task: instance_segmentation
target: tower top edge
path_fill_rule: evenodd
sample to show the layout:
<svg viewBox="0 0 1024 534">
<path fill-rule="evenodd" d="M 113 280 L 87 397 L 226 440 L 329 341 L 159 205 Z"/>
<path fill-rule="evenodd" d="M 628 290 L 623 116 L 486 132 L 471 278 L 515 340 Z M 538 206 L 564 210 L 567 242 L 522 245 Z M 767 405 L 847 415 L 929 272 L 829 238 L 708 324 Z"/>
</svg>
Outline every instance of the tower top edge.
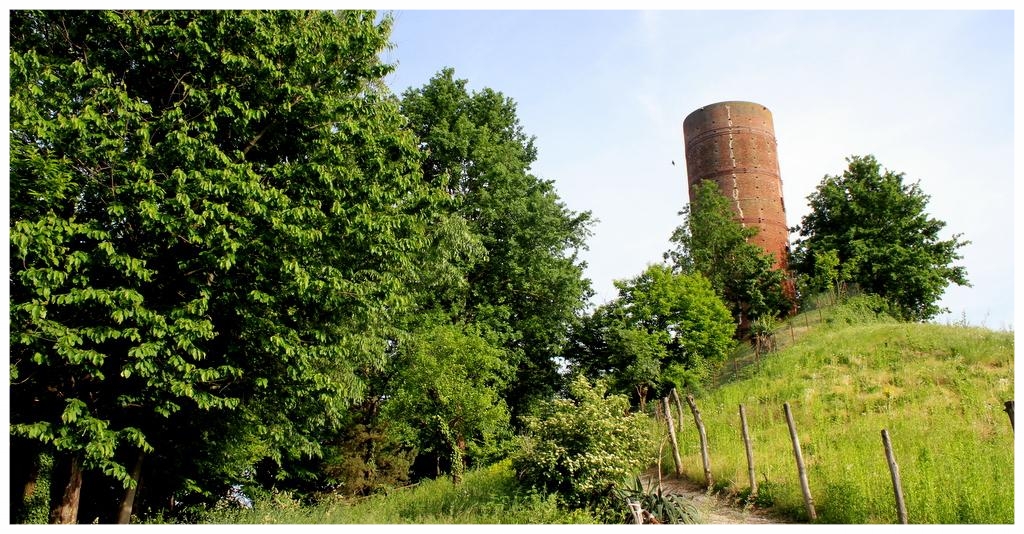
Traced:
<svg viewBox="0 0 1024 534">
<path fill-rule="evenodd" d="M 771 116 L 771 112 L 767 107 L 762 104 L 750 101 L 730 100 L 704 105 L 688 114 L 684 120 L 684 123 L 689 121 L 695 116 L 716 108 L 727 107 L 737 107 L 749 109 L 753 108 L 753 109 L 764 112 Z"/>
</svg>

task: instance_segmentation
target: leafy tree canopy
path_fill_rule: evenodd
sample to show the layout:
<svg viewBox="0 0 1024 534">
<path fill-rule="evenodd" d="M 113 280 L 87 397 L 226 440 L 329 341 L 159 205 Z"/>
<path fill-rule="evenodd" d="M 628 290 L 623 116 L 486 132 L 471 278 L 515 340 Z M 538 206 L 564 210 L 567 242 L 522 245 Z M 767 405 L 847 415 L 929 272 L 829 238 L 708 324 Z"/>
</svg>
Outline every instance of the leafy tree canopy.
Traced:
<svg viewBox="0 0 1024 534">
<path fill-rule="evenodd" d="M 320 454 L 318 433 L 341 423 L 349 406 L 364 395 L 366 370 L 383 367 L 426 274 L 447 271 L 440 263 L 462 254 L 430 252 L 429 227 L 444 192 L 421 179 L 419 147 L 381 79 L 392 69 L 378 59 L 388 40 L 390 21 L 371 12 L 223 11 L 15 11 L 11 13 L 11 229 L 11 432 L 57 451 L 59 456 L 132 486 L 125 462 L 141 450 L 151 455 L 148 494 L 158 501 L 179 490 L 215 491 L 253 465 Z"/>
<path fill-rule="evenodd" d="M 926 211 L 928 198 L 918 183 L 904 184 L 904 174 L 883 169 L 873 155 L 848 157 L 848 168 L 839 176 L 826 176 L 809 197 L 811 212 L 802 219 L 792 265 L 800 273 L 833 283 L 839 275 L 844 281 L 857 284 L 861 290 L 882 296 L 897 308 L 897 313 L 907 320 L 928 320 L 944 310 L 936 304 L 949 284 L 969 285 L 965 268 L 953 264 L 961 258 L 957 250 L 970 243 L 957 234 L 948 239 L 939 237 L 946 223 L 929 216 Z M 818 262 L 825 258 L 833 261 L 821 267 Z M 815 287 L 822 291 L 828 287 Z"/>
<path fill-rule="evenodd" d="M 443 465 L 451 469 L 452 477 L 458 480 L 470 460 L 478 459 L 478 454 L 492 446 L 496 438 L 508 433 L 509 417 L 507 405 L 499 394 L 511 377 L 513 371 L 503 360 L 503 351 L 471 329 L 454 325 L 440 325 L 418 333 L 405 344 L 391 392 L 392 398 L 385 406 L 387 420 L 402 422 L 412 434 L 411 443 L 434 459 L 436 465 Z"/>
<path fill-rule="evenodd" d="M 493 332 L 506 351 L 504 356 L 518 374 L 505 393 L 515 415 L 520 414 L 531 399 L 546 397 L 558 389 L 559 378 L 554 358 L 565 345 L 567 327 L 575 321 L 591 292 L 589 280 L 583 277 L 584 264 L 576 257 L 589 233 L 590 214 L 570 211 L 558 197 L 550 180 L 542 180 L 529 172 L 538 154 L 533 139 L 525 134 L 517 116 L 515 101 L 492 89 L 469 92 L 466 80 L 456 78 L 453 68 L 440 71 L 425 86 L 404 92 L 401 107 L 425 154 L 422 168 L 424 179 L 448 191 L 447 211 L 465 222 L 485 251 L 483 256 L 466 256 L 468 288 L 464 292 L 437 296 L 437 306 L 450 312 L 454 321 L 470 323 Z"/>
<path fill-rule="evenodd" d="M 715 291 L 727 304 L 734 318 L 739 322 L 742 318 L 755 319 L 763 315 L 774 316 L 784 314 L 793 306 L 784 291 L 785 272 L 773 268 L 774 260 L 770 254 L 747 240 L 757 234 L 757 229 L 745 227 L 735 219 L 728 200 L 713 181 L 705 180 L 696 186 L 694 201 L 680 212 L 684 222 L 675 229 L 670 239 L 675 246 L 663 256 L 677 272 L 698 272 L 707 277 Z"/>
<path fill-rule="evenodd" d="M 661 388 L 664 381 L 673 382 L 682 375 L 691 377 L 686 383 L 668 384 L 680 387 L 698 385 L 722 361 L 733 346 L 732 336 L 736 326 L 729 312 L 708 281 L 700 273 L 674 273 L 669 266 L 651 265 L 643 273 L 632 279 L 615 282 L 620 292 L 617 299 L 597 309 L 576 332 L 570 359 L 589 376 L 606 377 L 622 392 L 635 392 L 642 405 L 649 392 Z"/>
</svg>

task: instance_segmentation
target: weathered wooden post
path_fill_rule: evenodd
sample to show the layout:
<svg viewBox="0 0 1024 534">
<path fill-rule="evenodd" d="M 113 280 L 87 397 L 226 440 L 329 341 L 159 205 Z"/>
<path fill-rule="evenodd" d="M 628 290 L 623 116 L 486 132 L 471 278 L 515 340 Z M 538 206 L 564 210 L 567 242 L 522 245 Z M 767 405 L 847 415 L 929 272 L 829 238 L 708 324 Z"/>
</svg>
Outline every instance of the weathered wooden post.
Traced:
<svg viewBox="0 0 1024 534">
<path fill-rule="evenodd" d="M 634 524 L 643 524 L 642 511 L 642 504 L 631 499 L 627 499 L 627 503 L 634 519 Z"/>
<path fill-rule="evenodd" d="M 687 394 L 686 397 L 687 402 L 693 414 L 695 423 L 699 433 L 702 458 L 704 473 L 708 489 L 713 486 L 713 479 L 710 466 L 710 461 L 708 451 L 707 435 L 698 409 L 694 401 L 692 394 Z"/>
<path fill-rule="evenodd" d="M 657 459 L 658 486 L 658 490 L 660 491 L 662 487 L 662 457 L 665 444 L 667 438 L 663 439 L 659 445 Z"/>
<path fill-rule="evenodd" d="M 1004 411 L 1007 413 L 1011 423 L 1011 428 L 1014 429 L 1014 400 L 1009 400 L 1004 403 Z"/>
<path fill-rule="evenodd" d="M 790 432 L 794 450 L 795 459 L 797 464 L 799 477 L 807 511 L 811 522 L 817 519 L 812 496 L 810 490 L 798 436 L 797 433 L 789 404 L 788 402 L 784 404 L 784 410 Z"/>
<path fill-rule="evenodd" d="M 678 414 L 678 427 L 681 429 L 684 425 L 684 421 L 683 406 L 677 391 L 676 388 L 672 388 L 671 392 Z"/>
<path fill-rule="evenodd" d="M 745 447 L 748 466 L 748 473 L 751 492 L 750 494 L 751 498 L 756 497 L 757 493 L 757 488 L 756 473 L 746 417 L 744 405 L 739 403 L 739 411 L 741 422 L 741 432 Z"/>
<path fill-rule="evenodd" d="M 882 438 L 887 460 L 891 474 L 896 502 L 898 517 L 901 524 L 908 524 L 907 512 L 904 500 L 901 482 L 898 467 L 894 457 L 890 440 L 887 430 L 883 429 L 881 433 Z"/>
<path fill-rule="evenodd" d="M 668 425 L 668 429 L 672 447 L 676 473 L 677 476 L 682 476 L 682 463 L 676 438 L 676 434 L 674 422 L 671 416 L 668 397 L 663 397 L 663 403 L 665 418 Z"/>
</svg>

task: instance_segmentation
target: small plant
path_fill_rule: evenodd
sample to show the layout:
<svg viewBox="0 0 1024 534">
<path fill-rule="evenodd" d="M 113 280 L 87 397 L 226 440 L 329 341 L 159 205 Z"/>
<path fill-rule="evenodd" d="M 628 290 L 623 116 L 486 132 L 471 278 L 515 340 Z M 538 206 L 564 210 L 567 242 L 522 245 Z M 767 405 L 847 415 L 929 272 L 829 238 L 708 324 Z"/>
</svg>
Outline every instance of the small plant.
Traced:
<svg viewBox="0 0 1024 534">
<path fill-rule="evenodd" d="M 776 350 L 776 343 L 775 330 L 778 326 L 778 321 L 775 316 L 769 315 L 764 315 L 751 322 L 750 327 L 751 340 L 754 345 L 757 355 L 761 355 Z"/>
<path fill-rule="evenodd" d="M 639 477 L 636 477 L 629 482 L 614 490 L 613 495 L 618 501 L 628 503 L 639 503 L 644 513 L 643 522 L 648 523 L 677 524 L 698 524 L 698 513 L 695 507 L 678 495 L 666 494 L 660 486 L 645 489 Z M 632 512 L 628 512 L 624 517 L 626 523 L 634 523 Z"/>
<path fill-rule="evenodd" d="M 952 326 L 963 328 L 966 328 L 971 326 L 967 318 L 965 309 L 961 313 L 960 319 L 952 323 Z"/>
<path fill-rule="evenodd" d="M 758 490 L 757 494 L 752 495 L 750 488 L 746 488 L 740 491 L 737 496 L 740 502 L 747 506 L 752 506 L 760 508 L 769 508 L 775 505 L 775 500 L 774 496 L 776 485 L 765 478 L 765 480 L 758 484 Z"/>
</svg>

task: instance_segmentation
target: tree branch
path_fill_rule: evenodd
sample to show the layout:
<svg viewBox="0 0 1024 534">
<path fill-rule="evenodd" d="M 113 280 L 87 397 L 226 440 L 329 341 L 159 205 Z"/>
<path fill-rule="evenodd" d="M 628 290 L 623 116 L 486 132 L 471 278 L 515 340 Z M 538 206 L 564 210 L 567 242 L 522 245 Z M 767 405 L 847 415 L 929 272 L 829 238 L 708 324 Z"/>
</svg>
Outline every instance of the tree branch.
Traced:
<svg viewBox="0 0 1024 534">
<path fill-rule="evenodd" d="M 253 148 L 262 137 L 269 129 L 270 125 L 268 124 L 251 140 L 242 152 L 243 156 L 247 155 L 249 151 Z"/>
</svg>

